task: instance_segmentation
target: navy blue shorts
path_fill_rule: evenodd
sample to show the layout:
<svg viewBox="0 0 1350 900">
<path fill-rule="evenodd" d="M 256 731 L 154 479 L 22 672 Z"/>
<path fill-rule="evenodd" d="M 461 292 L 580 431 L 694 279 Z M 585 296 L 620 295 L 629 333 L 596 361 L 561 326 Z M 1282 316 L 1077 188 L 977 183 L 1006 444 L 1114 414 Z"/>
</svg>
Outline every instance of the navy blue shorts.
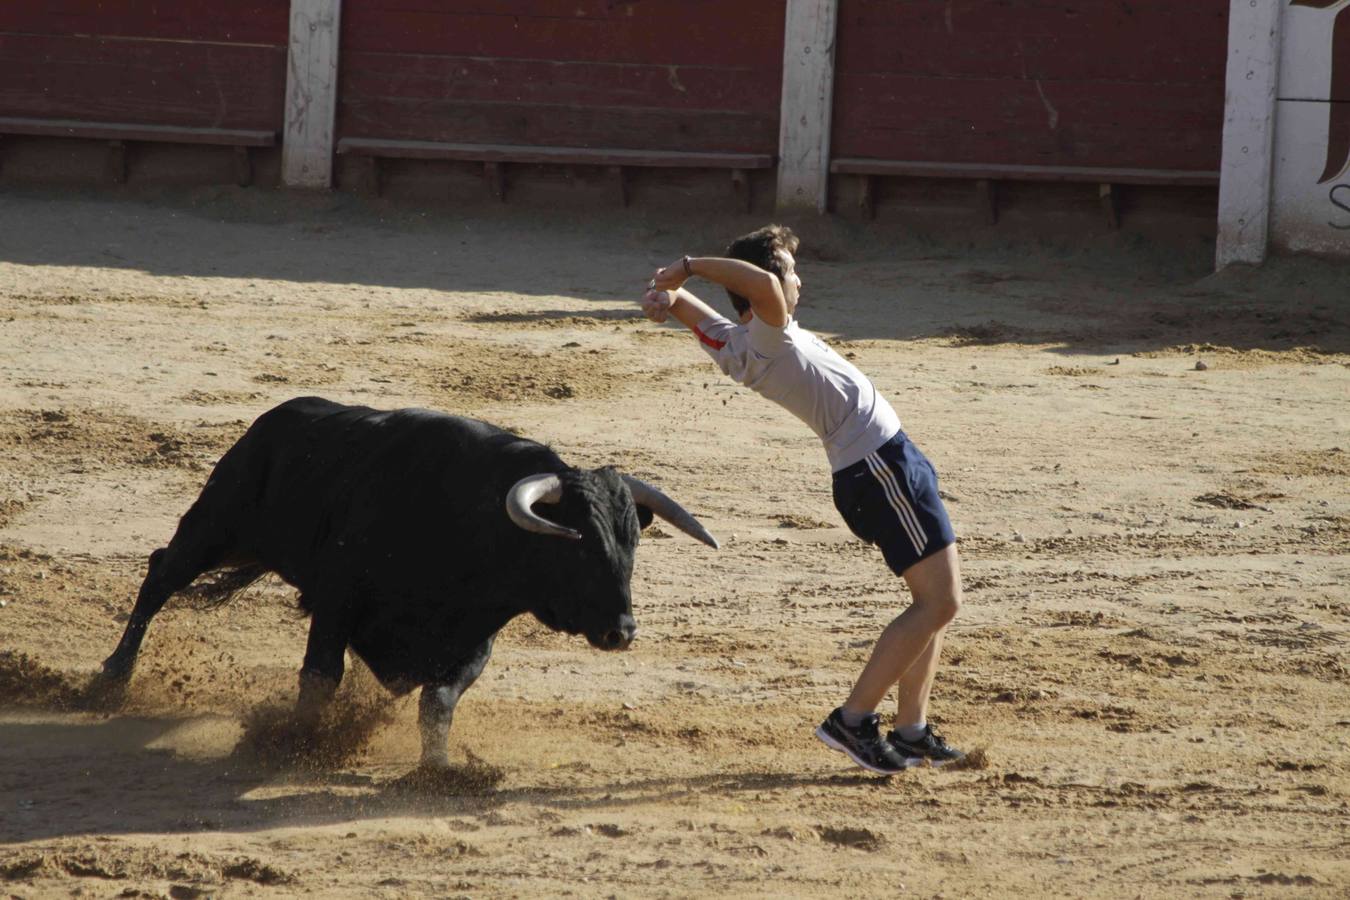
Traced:
<svg viewBox="0 0 1350 900">
<path fill-rule="evenodd" d="M 880 546 L 888 566 L 899 575 L 919 561 L 956 542 L 955 536 L 939 492 L 937 475 L 931 463 L 902 431 L 861 461 L 833 474 L 833 495 L 835 504 L 851 531 L 862 540 Z"/>
</svg>

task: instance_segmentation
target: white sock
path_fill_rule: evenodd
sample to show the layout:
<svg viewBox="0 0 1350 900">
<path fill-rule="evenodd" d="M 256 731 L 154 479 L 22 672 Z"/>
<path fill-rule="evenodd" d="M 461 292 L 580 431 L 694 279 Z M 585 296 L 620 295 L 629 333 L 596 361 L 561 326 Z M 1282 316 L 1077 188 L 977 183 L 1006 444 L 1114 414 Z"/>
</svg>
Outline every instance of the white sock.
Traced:
<svg viewBox="0 0 1350 900">
<path fill-rule="evenodd" d="M 919 723 L 910 725 L 897 726 L 895 729 L 903 741 L 910 742 L 917 741 L 925 735 L 927 727 L 927 721 L 920 721 Z"/>
</svg>

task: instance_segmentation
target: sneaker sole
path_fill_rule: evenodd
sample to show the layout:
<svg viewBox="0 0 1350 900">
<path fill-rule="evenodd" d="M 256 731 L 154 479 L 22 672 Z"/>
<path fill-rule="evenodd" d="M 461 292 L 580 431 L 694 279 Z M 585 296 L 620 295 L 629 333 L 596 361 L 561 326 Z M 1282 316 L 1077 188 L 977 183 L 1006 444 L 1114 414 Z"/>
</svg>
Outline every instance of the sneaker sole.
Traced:
<svg viewBox="0 0 1350 900">
<path fill-rule="evenodd" d="M 831 749 L 845 754 L 858 766 L 875 774 L 884 775 L 892 775 L 919 764 L 922 760 L 914 758 L 906 758 L 905 764 L 901 769 L 891 770 L 877 767 L 858 757 L 850 748 L 833 738 L 821 725 L 815 729 L 815 736 L 824 744 Z"/>
</svg>

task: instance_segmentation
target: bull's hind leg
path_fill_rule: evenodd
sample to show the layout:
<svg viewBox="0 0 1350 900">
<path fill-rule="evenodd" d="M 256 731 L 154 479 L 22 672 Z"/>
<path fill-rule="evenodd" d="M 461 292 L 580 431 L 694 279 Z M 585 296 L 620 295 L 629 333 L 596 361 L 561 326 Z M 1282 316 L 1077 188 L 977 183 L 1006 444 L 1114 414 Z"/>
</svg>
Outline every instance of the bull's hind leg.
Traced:
<svg viewBox="0 0 1350 900">
<path fill-rule="evenodd" d="M 455 707 L 464 691 L 478 678 L 489 660 L 494 638 L 488 638 L 460 668 L 443 683 L 424 685 L 421 691 L 419 706 L 419 721 L 422 743 L 421 766 L 429 768 L 443 769 L 449 767 L 448 739 Z"/>
<path fill-rule="evenodd" d="M 226 542 L 217 538 L 203 520 L 207 517 L 200 509 L 200 500 L 185 515 L 168 547 L 157 549 L 150 556 L 147 574 L 141 585 L 136 602 L 118 646 L 103 664 L 102 673 L 105 679 L 120 682 L 130 677 L 149 623 L 173 594 L 187 587 L 200 575 L 219 564 L 226 550 Z"/>
</svg>

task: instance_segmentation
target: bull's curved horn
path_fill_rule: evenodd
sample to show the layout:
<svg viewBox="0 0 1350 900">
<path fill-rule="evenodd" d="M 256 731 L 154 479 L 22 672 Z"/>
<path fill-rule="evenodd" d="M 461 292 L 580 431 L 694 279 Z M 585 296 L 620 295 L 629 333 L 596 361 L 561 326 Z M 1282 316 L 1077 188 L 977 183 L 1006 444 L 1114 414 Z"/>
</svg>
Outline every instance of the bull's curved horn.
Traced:
<svg viewBox="0 0 1350 900">
<path fill-rule="evenodd" d="M 560 502 L 562 495 L 562 482 L 557 474 L 539 474 L 522 478 L 508 492 L 505 502 L 506 511 L 512 522 L 524 530 L 546 535 L 580 540 L 582 535 L 574 529 L 566 527 L 537 515 L 531 508 L 534 503 L 539 502 L 554 504 Z"/>
<path fill-rule="evenodd" d="M 719 549 L 719 543 L 699 522 L 695 517 L 674 500 L 655 487 L 634 477 L 625 474 L 621 476 L 629 488 L 635 503 L 648 507 L 655 514 L 686 534 L 715 549 Z"/>
</svg>

